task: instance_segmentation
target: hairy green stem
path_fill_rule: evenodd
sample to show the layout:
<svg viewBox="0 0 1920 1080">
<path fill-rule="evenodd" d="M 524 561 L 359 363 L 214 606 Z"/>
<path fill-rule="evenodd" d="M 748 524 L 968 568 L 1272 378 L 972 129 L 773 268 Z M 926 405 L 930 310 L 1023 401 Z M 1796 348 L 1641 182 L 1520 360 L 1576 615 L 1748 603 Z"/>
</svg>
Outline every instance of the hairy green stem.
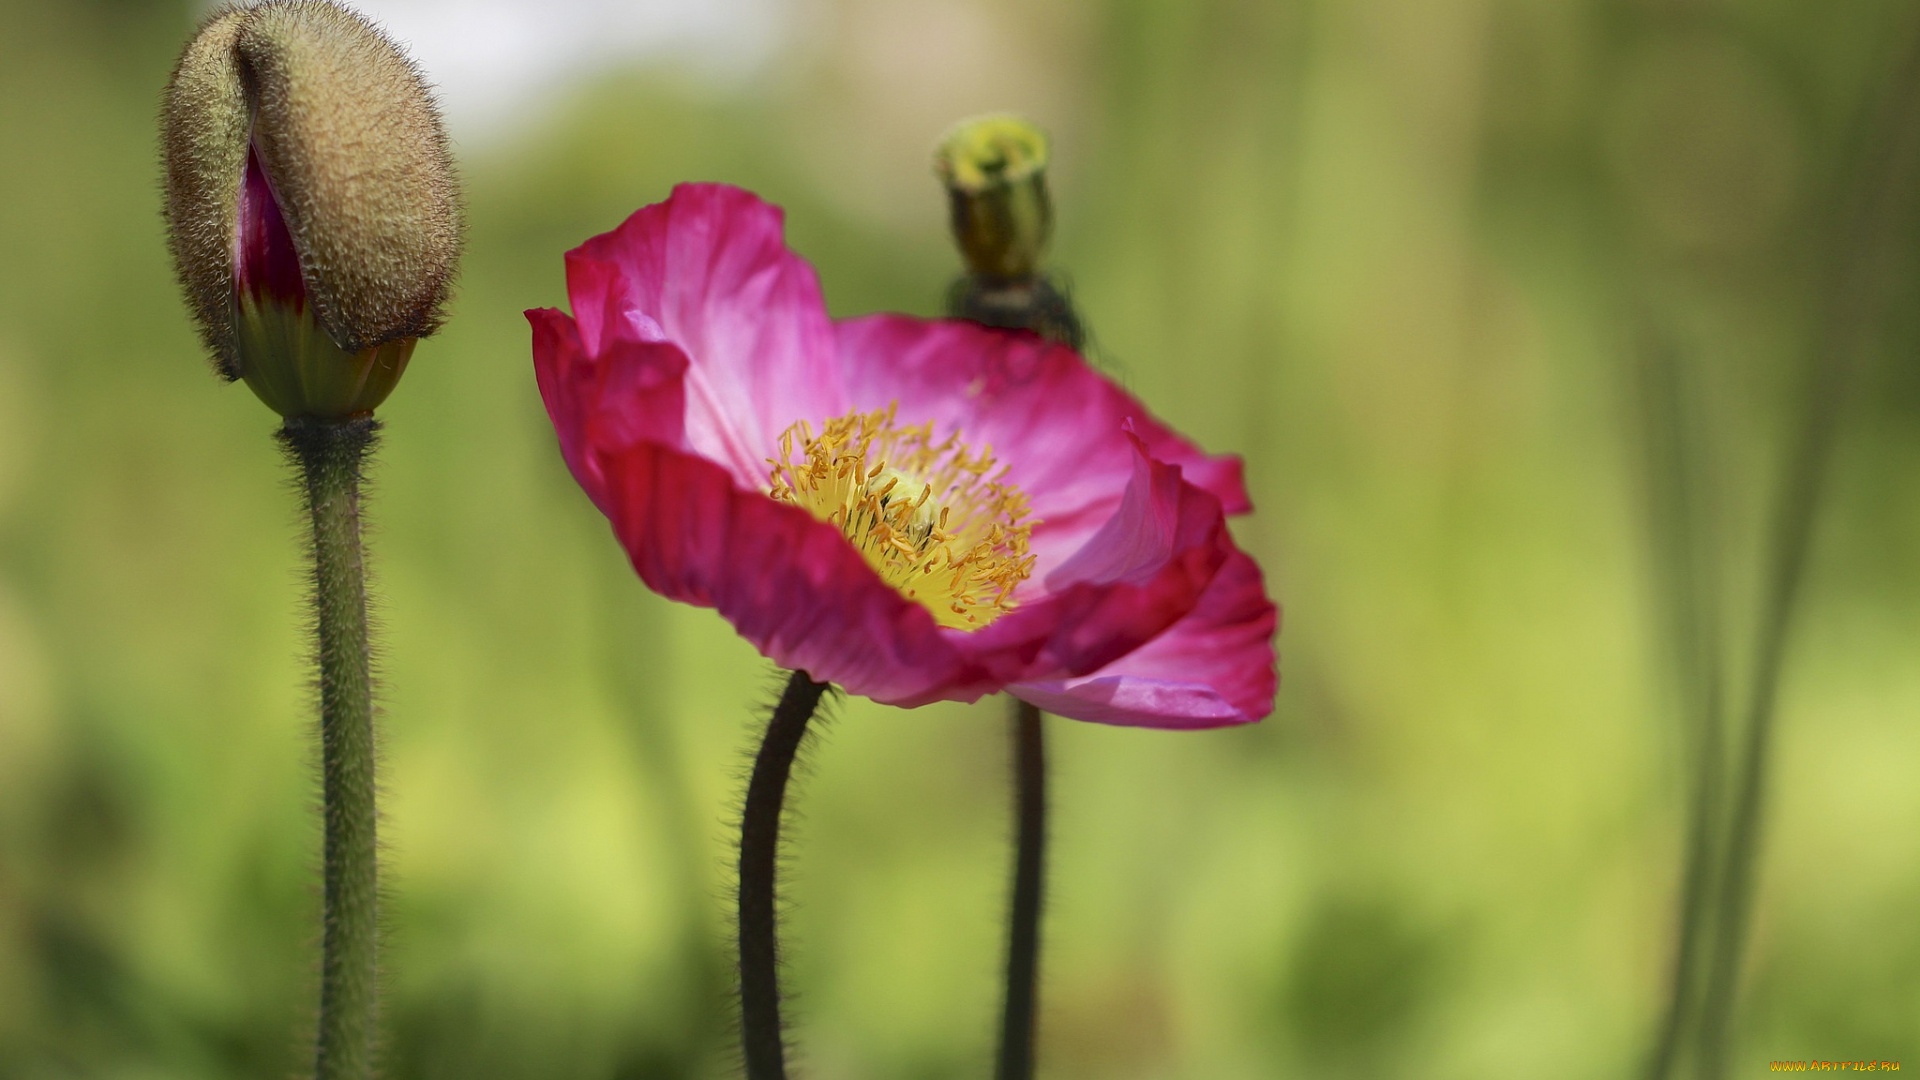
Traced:
<svg viewBox="0 0 1920 1080">
<path fill-rule="evenodd" d="M 997 1080 L 1030 1080 L 1034 1073 L 1037 990 L 1041 918 L 1044 905 L 1045 850 L 1047 827 L 1047 778 L 1043 718 L 1038 706 L 1016 699 L 1011 724 L 1014 764 L 1016 845 L 1007 950 L 1006 978 L 999 1052 L 996 1074 Z"/>
<path fill-rule="evenodd" d="M 1859 181 L 1837 248 L 1819 342 L 1813 354 L 1800 434 L 1786 470 L 1773 533 L 1729 835 L 1720 883 L 1714 959 L 1708 974 L 1701 1029 L 1701 1076 L 1711 1080 L 1727 1075 L 1727 1047 L 1751 913 L 1780 678 L 1844 402 L 1871 336 L 1881 320 L 1891 275 L 1887 264 L 1909 218 L 1920 150 L 1920 19 L 1910 16 L 1905 50 L 1865 135 Z"/>
<path fill-rule="evenodd" d="M 747 1080 L 785 1080 L 784 1036 L 780 1014 L 777 930 L 778 893 L 776 879 L 785 794 L 793 763 L 827 684 L 813 681 L 804 671 L 793 671 L 772 717 L 754 764 L 744 806 L 739 864 L 738 922 L 742 1035 Z"/>
<path fill-rule="evenodd" d="M 373 1075 L 377 1020 L 378 889 L 372 682 L 359 494 L 362 465 L 376 435 L 378 423 L 368 416 L 337 422 L 290 418 L 278 436 L 299 468 L 312 524 L 313 594 L 320 709 L 324 819 L 323 959 L 315 1074 L 318 1080 L 368 1080 Z"/>
</svg>

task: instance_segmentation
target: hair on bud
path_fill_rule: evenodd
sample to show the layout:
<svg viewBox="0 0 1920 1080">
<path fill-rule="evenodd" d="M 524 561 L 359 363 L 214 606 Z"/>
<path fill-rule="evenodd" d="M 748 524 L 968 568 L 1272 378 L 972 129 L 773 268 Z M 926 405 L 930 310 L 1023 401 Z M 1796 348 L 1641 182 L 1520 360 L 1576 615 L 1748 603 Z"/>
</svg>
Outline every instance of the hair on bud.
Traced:
<svg viewBox="0 0 1920 1080">
<path fill-rule="evenodd" d="M 284 363 L 256 347 L 290 333 L 248 331 L 260 303 L 278 303 L 284 316 L 324 337 L 349 363 L 378 349 L 390 354 L 438 328 L 460 254 L 462 225 L 457 183 L 441 119 L 420 71 L 379 30 L 348 9 L 323 0 L 267 0 L 214 13 L 185 49 L 165 95 L 162 123 L 169 242 L 188 301 L 219 369 L 229 377 L 245 377 L 270 405 L 288 415 L 365 411 L 378 402 L 355 390 L 365 373 L 334 376 L 321 367 L 292 376 L 267 374 L 280 385 L 323 383 L 319 399 L 277 399 L 262 390 L 254 371 Z M 264 290 L 235 259 L 247 244 L 251 250 L 285 250 L 298 261 L 297 290 Z M 244 177 L 256 167 L 275 213 L 243 213 Z M 287 243 L 276 245 L 241 232 L 253 227 L 283 230 Z M 315 356 L 328 352 L 318 341 L 302 347 Z"/>
<path fill-rule="evenodd" d="M 163 101 L 162 122 L 166 216 L 170 249 L 190 308 L 219 371 L 229 380 L 240 378 L 233 331 L 234 255 L 240 186 L 248 148 L 249 116 L 234 49 L 245 15 L 241 10 L 226 10 L 211 17 L 187 46 L 175 68 Z"/>
</svg>

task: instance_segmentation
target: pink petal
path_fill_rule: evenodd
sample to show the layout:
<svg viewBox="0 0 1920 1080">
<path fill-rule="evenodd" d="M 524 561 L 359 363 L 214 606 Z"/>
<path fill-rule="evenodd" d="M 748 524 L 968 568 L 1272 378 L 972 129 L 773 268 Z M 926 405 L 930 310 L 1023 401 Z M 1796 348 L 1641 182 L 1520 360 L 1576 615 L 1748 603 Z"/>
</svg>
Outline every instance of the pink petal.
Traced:
<svg viewBox="0 0 1920 1080">
<path fill-rule="evenodd" d="M 903 420 L 955 426 L 972 446 L 990 445 L 1035 505 L 1036 516 L 1062 526 L 1092 511 L 1093 525 L 1103 520 L 1134 469 L 1127 423 L 1156 459 L 1180 466 L 1187 482 L 1215 495 L 1229 515 L 1251 510 L 1238 457 L 1208 455 L 1161 423 L 1145 406 L 1089 366 L 1076 352 L 1029 334 L 991 329 L 960 321 L 929 322 L 898 315 L 876 315 L 837 323 L 840 366 L 852 408 L 879 408 L 898 400 Z"/>
<path fill-rule="evenodd" d="M 628 331 L 636 340 L 673 343 L 687 357 L 685 432 L 692 449 L 725 466 L 742 487 L 764 487 L 778 434 L 800 418 L 817 422 L 846 412 L 834 355 L 833 334 L 813 269 L 784 245 L 782 211 L 739 189 L 718 184 L 682 184 L 666 202 L 645 207 L 612 232 L 592 238 L 567 256 L 569 290 L 583 349 L 597 355 L 606 340 Z"/>
<path fill-rule="evenodd" d="M 605 512 L 608 508 L 603 500 L 604 480 L 588 447 L 611 450 L 646 442 L 684 449 L 685 396 L 683 378 L 688 365 L 685 355 L 671 343 L 638 341 L 629 328 L 620 327 L 616 336 L 603 340 L 600 354 L 589 354 L 583 346 L 575 319 L 550 308 L 526 312 L 533 331 L 533 349 L 538 385 L 561 445 L 563 457 L 589 497 Z"/>
<path fill-rule="evenodd" d="M 1234 548 L 1217 497 L 1182 481 L 1180 468 L 1150 458 L 1136 442 L 1133 474 L 1118 499 L 1116 511 L 1074 557 L 1041 580 L 1030 579 L 1015 593 L 1019 608 L 969 637 L 980 649 L 1030 651 L 1025 674 L 1010 675 L 1007 681 L 1080 676 L 1096 671 L 1157 637 L 1192 610 Z"/>
<path fill-rule="evenodd" d="M 697 454 L 645 441 L 614 448 L 588 447 L 576 475 L 597 477 L 599 503 L 644 582 L 666 597 L 716 609 L 770 659 L 884 703 L 912 706 L 938 700 L 973 700 L 1015 681 L 1083 676 L 1150 641 L 1193 608 L 1232 547 L 1216 499 L 1188 485 L 1152 485 L 1156 513 L 1177 523 L 1167 557 L 1158 566 L 1137 568 L 1125 581 L 1082 579 L 973 633 L 938 627 L 926 610 L 881 581 L 835 527 L 819 522 L 804 510 L 737 487 L 723 468 Z"/>
<path fill-rule="evenodd" d="M 1100 697 L 1103 677 L 1123 680 L 1101 707 L 1116 716 L 1158 715 L 1127 704 L 1140 687 L 1167 681 L 1153 667 L 1160 639 L 1220 590 L 1216 578 L 1235 552 L 1222 509 L 1247 509 L 1237 459 L 1205 456 L 1073 354 L 1025 335 L 895 317 L 863 319 L 844 328 L 836 350 L 811 270 L 783 247 L 779 211 L 734 188 L 691 184 L 568 255 L 573 313 L 529 311 L 540 388 L 571 470 L 608 518 L 642 578 L 664 596 L 717 609 L 769 658 L 860 694 L 898 705 L 973 699 L 1013 684 L 1072 703 Z M 1046 521 L 1034 533 L 1042 572 L 1019 590 L 1016 610 L 974 633 L 938 627 L 927 611 L 883 583 L 837 529 L 766 495 L 766 465 L 778 434 L 798 419 L 815 422 L 897 402 L 906 423 L 931 421 L 979 446 L 990 441 Z M 1239 709 L 1247 696 L 1215 678 L 1185 697 L 1211 693 Z M 1183 723 L 1222 722 L 1204 701 L 1177 713 Z"/>
<path fill-rule="evenodd" d="M 1108 724 L 1190 729 L 1246 723 L 1261 719 L 1271 713 L 1277 682 L 1272 638 L 1278 625 L 1278 610 L 1266 595 L 1258 566 L 1250 557 L 1236 549 L 1218 573 L 1196 609 L 1155 640 L 1088 677 L 1019 684 L 1008 688 L 1017 696 L 1057 715 Z"/>
<path fill-rule="evenodd" d="M 1181 529 L 1210 527 L 1208 510 L 1220 511 L 1197 500 L 1182 500 L 1187 486 L 1180 468 L 1152 458 L 1142 441 L 1128 432 L 1132 448 L 1132 473 L 1112 514 L 1071 556 L 1045 576 L 1045 587 L 1056 592 L 1077 582 L 1135 581 L 1164 564 L 1181 545 Z M 1194 515 L 1189 521 L 1182 513 Z"/>
<path fill-rule="evenodd" d="M 771 660 L 856 693 L 889 702 L 974 698 L 998 688 L 1003 680 L 987 679 L 923 608 L 883 583 L 839 532 L 800 509 L 736 487 L 725 469 L 697 455 L 639 442 L 618 451 L 593 453 L 593 471 L 605 478 L 605 502 L 614 530 L 646 585 L 668 598 L 716 609 Z"/>
<path fill-rule="evenodd" d="M 236 292 L 258 298 L 270 298 L 303 310 L 308 296 L 297 251 L 275 194 L 260 161 L 257 149 L 250 143 L 237 208 L 234 280 Z"/>
</svg>

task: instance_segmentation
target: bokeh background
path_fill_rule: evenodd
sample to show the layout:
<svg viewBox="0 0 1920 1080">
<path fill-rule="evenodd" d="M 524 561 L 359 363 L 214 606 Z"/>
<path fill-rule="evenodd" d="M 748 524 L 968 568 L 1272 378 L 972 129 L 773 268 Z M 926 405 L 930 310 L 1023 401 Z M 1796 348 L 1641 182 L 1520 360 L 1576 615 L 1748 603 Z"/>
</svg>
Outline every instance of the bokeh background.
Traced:
<svg viewBox="0 0 1920 1080">
<path fill-rule="evenodd" d="M 1674 943 L 1688 778 L 1686 665 L 1677 662 L 1659 495 L 1676 465 L 1648 424 L 1648 355 L 1680 372 L 1706 595 L 1734 705 L 1744 699 L 1770 512 L 1798 414 L 1858 128 L 1915 26 L 1895 0 L 783 0 L 473 3 L 369 3 L 445 88 L 470 208 L 470 247 L 453 316 L 390 401 L 371 508 L 383 646 L 389 1077 L 718 1077 L 732 1074 L 726 860 L 744 757 L 777 676 L 715 616 L 648 596 L 562 465 L 533 383 L 522 308 L 563 303 L 561 253 L 687 178 L 739 182 L 786 206 L 791 243 L 819 267 L 834 312 L 935 312 L 956 269 L 929 150 L 948 122 L 987 108 L 1026 111 L 1056 136 L 1057 256 L 1111 371 L 1209 449 L 1243 453 L 1259 512 L 1236 526 L 1285 606 L 1278 712 L 1249 729 L 1184 735 L 1051 722 L 1057 776 L 1041 1070 L 1047 1078 L 1578 1078 L 1634 1075 L 1652 1045 Z M 264 407 L 209 375 L 167 266 L 159 215 L 154 116 L 170 65 L 201 13 L 187 2 L 5 0 L 0 81 L 0 1077 L 287 1077 L 305 1063 L 315 983 L 317 830 L 296 501 Z M 1841 437 L 1784 681 L 1753 937 L 1734 1038 L 1737 1077 L 1779 1058 L 1920 1058 L 1920 282 L 1904 231 Z M 927 1080 L 988 1074 L 1009 832 L 1003 702 L 902 711 L 847 701 L 813 754 L 789 871 L 794 1036 L 810 1077 Z"/>
</svg>

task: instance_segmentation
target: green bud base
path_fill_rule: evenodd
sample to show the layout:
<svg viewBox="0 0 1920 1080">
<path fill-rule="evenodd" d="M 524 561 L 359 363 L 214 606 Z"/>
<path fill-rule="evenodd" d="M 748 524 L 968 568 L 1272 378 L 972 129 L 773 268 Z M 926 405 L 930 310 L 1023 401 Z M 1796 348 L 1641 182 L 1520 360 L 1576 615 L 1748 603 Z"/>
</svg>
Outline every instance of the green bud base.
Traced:
<svg viewBox="0 0 1920 1080">
<path fill-rule="evenodd" d="M 306 417 L 333 421 L 373 411 L 391 392 L 403 374 L 417 341 L 408 337 L 353 353 L 341 349 L 316 322 L 310 306 L 242 297 L 236 304 L 237 352 L 239 374 L 262 401 L 284 417 Z"/>
</svg>

